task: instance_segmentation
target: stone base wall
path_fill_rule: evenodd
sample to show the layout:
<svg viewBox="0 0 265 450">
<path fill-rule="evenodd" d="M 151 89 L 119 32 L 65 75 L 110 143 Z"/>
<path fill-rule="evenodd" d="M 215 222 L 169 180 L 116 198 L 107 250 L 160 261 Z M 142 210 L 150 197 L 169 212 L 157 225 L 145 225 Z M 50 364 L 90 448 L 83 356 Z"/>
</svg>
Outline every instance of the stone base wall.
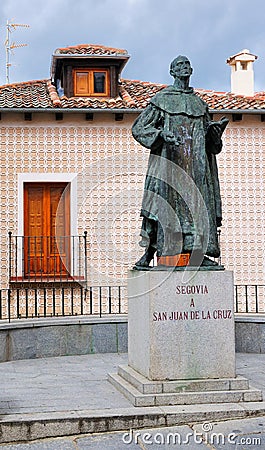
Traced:
<svg viewBox="0 0 265 450">
<path fill-rule="evenodd" d="M 72 355 L 79 355 L 95 353 L 122 353 L 128 351 L 127 315 L 109 318 L 97 318 L 93 317 L 73 318 L 29 319 L 10 323 L 0 324 L 0 362 L 12 360 L 41 358 L 48 357 Z M 245 315 L 236 315 L 235 321 L 236 341 L 236 352 L 249 353 L 265 353 L 265 317 L 260 317 Z"/>
<path fill-rule="evenodd" d="M 25 321 L 8 324 L 0 324 L 0 362 L 23 359 L 27 359 L 99 353 L 121 353 L 127 351 L 127 317 L 121 317 L 103 318 L 86 317 L 82 318 L 73 318 L 33 319 L 29 319 Z"/>
<path fill-rule="evenodd" d="M 265 314 L 261 315 L 253 314 L 246 314 L 242 315 L 238 314 L 236 318 L 235 337 L 236 335 L 236 351 L 244 353 L 265 353 Z"/>
</svg>

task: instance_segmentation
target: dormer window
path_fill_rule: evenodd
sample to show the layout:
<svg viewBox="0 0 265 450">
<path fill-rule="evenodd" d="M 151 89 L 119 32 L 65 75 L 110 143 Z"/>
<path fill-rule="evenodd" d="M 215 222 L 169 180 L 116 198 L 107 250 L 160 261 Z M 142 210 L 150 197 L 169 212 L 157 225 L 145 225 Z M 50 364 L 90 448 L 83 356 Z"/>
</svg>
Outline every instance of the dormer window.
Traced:
<svg viewBox="0 0 265 450">
<path fill-rule="evenodd" d="M 109 69 L 89 68 L 79 68 L 77 69 L 73 69 L 73 78 L 74 92 L 74 96 L 103 96 L 108 97 L 110 95 Z"/>
<path fill-rule="evenodd" d="M 119 94 L 119 80 L 122 69 L 128 60 L 129 56 L 126 50 L 98 45 L 85 44 L 63 48 L 58 48 L 53 55 L 52 59 L 51 74 L 52 83 L 57 87 L 59 97 L 75 98 L 80 97 L 87 97 L 86 102 L 89 103 L 89 97 L 106 99 L 109 98 L 116 98 Z"/>
</svg>

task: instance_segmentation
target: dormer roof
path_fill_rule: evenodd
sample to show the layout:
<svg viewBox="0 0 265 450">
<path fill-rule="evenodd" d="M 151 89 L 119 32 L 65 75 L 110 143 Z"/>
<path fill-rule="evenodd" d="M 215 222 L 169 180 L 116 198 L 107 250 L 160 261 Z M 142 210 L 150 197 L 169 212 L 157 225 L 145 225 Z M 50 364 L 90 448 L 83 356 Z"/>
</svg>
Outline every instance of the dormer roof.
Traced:
<svg viewBox="0 0 265 450">
<path fill-rule="evenodd" d="M 127 50 L 118 48 L 103 46 L 105 45 L 93 44 L 80 44 L 78 45 L 65 47 L 63 48 L 57 48 L 54 52 L 52 56 L 51 71 L 51 79 L 54 80 L 56 74 L 56 70 L 59 60 L 68 59 L 97 59 L 120 60 L 120 73 L 123 68 L 130 57 Z"/>
<path fill-rule="evenodd" d="M 128 54 L 127 50 L 118 48 L 103 46 L 105 45 L 93 44 L 81 44 L 74 46 L 70 46 L 63 48 L 57 48 L 54 53 L 54 55 L 78 55 L 91 55 L 93 56 L 98 55 L 102 56 L 106 55 L 117 56 L 125 55 L 128 56 Z"/>
</svg>

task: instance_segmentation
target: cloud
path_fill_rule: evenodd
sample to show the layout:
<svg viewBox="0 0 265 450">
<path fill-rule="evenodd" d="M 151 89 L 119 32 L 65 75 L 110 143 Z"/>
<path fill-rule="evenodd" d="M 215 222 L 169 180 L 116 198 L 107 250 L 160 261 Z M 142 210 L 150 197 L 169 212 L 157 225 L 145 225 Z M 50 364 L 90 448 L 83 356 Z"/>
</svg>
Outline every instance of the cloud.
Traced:
<svg viewBox="0 0 265 450">
<path fill-rule="evenodd" d="M 220 90 L 230 90 L 230 69 L 226 64 L 226 59 L 233 54 L 245 48 L 260 56 L 260 60 L 255 64 L 256 74 L 256 83 L 260 89 L 265 89 L 263 73 L 264 73 L 265 33 L 263 21 L 264 0 L 253 0 L 251 7 L 248 0 L 215 0 L 211 2 L 207 0 L 116 0 L 40 0 L 36 2 L 29 0 L 1 0 L 0 9 L 0 17 L 2 17 L 0 41 L 5 42 L 5 23 L 7 19 L 30 24 L 30 29 L 17 29 L 11 36 L 15 42 L 29 43 L 27 47 L 15 50 L 11 60 L 10 77 L 11 81 L 19 81 L 45 78 L 49 76 L 51 56 L 55 48 L 83 43 L 97 43 L 127 49 L 131 57 L 124 70 L 123 77 L 171 84 L 171 78 L 168 73 L 169 62 L 178 54 L 186 54 L 190 59 L 194 68 L 192 83 L 195 87 Z M 5 50 L 3 44 L 0 50 L 0 82 L 5 83 Z"/>
</svg>

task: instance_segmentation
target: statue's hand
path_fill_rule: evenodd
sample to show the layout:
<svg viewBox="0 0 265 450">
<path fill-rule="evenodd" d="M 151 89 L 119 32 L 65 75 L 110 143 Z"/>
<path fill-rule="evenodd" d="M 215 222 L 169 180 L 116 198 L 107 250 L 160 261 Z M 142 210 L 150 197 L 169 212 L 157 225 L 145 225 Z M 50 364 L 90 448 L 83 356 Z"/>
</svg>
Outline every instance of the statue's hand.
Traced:
<svg viewBox="0 0 265 450">
<path fill-rule="evenodd" d="M 170 144 L 179 145 L 180 143 L 179 139 L 175 137 L 175 136 L 172 132 L 168 131 L 162 131 L 161 134 L 161 136 L 165 142 Z"/>
</svg>

